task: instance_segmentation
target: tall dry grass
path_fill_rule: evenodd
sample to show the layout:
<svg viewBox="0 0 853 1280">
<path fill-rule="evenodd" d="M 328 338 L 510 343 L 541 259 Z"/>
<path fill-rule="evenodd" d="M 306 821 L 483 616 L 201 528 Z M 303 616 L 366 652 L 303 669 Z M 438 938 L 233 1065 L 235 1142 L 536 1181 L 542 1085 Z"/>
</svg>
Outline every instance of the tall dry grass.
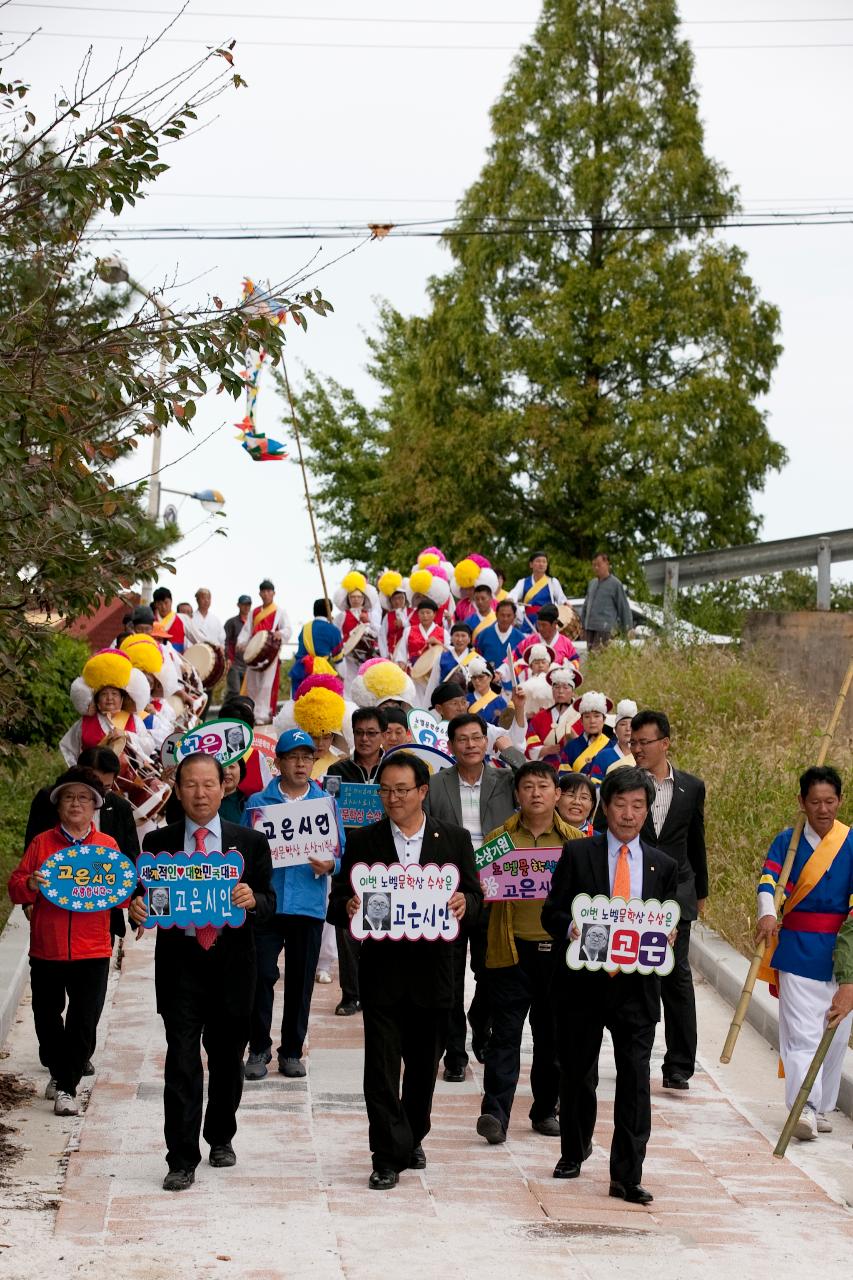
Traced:
<svg viewBox="0 0 853 1280">
<path fill-rule="evenodd" d="M 796 820 L 797 777 L 815 758 L 831 706 L 810 702 L 804 691 L 779 677 L 753 652 L 697 647 L 635 647 L 615 642 L 606 650 L 589 658 L 584 669 L 585 689 L 601 689 L 615 701 L 630 696 L 643 708 L 664 710 L 672 723 L 673 764 L 703 778 L 707 786 L 706 831 L 710 880 L 707 921 L 743 953 L 750 953 L 755 914 L 755 892 L 760 867 L 773 836 Z M 847 793 L 853 780 L 853 742 L 838 738 L 830 750 L 827 762 L 840 769 Z M 848 802 L 846 821 L 853 823 L 853 807 Z"/>
</svg>

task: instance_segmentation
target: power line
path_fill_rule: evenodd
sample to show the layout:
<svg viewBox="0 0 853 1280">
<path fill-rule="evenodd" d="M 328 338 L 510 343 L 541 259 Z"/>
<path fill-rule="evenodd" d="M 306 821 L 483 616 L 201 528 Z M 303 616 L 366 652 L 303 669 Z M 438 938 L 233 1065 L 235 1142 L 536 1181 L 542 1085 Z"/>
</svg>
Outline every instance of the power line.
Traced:
<svg viewBox="0 0 853 1280">
<path fill-rule="evenodd" d="M 531 27 L 537 20 L 502 19 L 423 18 L 376 16 L 378 17 L 332 15 L 257 13 L 224 14 L 220 12 L 199 10 L 189 11 L 184 16 L 192 18 L 212 18 L 220 20 L 249 19 L 269 21 L 360 24 L 464 26 L 482 26 Z M 31 0 L 10 0 L 9 7 L 28 9 L 109 13 L 116 16 L 124 14 L 134 15 L 175 17 L 174 10 L 77 4 L 65 5 L 46 3 L 36 3 Z M 846 23 L 853 22 L 853 17 L 811 17 L 777 18 L 696 19 L 680 19 L 681 26 L 732 25 L 780 25 Z"/>
<path fill-rule="evenodd" d="M 433 52 L 462 52 L 485 51 L 518 53 L 523 46 L 514 45 L 510 46 L 467 44 L 415 44 L 321 41 L 305 41 L 239 40 L 240 48 L 258 47 L 263 48 L 296 48 Z M 853 47 L 853 42 L 816 42 L 812 43 L 789 43 L 711 44 L 690 46 L 696 51 L 844 49 Z M 45 36 L 51 38 L 67 38 L 91 41 L 106 40 L 123 44 L 149 41 L 149 36 L 129 35 L 123 36 L 101 33 L 47 31 L 41 28 L 25 31 L 6 28 L 1 34 L 19 36 Z M 189 44 L 196 46 L 203 42 L 198 38 L 179 37 L 162 37 L 158 43 Z"/>
</svg>

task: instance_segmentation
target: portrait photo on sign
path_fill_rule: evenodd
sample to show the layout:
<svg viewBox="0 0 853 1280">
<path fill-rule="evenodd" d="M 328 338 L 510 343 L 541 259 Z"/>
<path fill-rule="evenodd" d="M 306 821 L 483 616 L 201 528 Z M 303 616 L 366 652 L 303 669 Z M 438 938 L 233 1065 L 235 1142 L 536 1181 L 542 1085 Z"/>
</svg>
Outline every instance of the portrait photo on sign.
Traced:
<svg viewBox="0 0 853 1280">
<path fill-rule="evenodd" d="M 158 886 L 150 889 L 148 907 L 150 916 L 164 917 L 171 915 L 171 892 L 170 888 L 163 886 Z"/>
<path fill-rule="evenodd" d="M 604 962 L 606 960 L 611 929 L 609 925 L 598 923 L 587 923 L 582 925 L 581 932 L 580 952 L 582 957 L 587 960 Z"/>
<path fill-rule="evenodd" d="M 373 931 L 389 930 L 391 926 L 391 918 L 392 912 L 391 897 L 389 893 L 375 891 L 365 893 L 363 901 L 363 923 L 366 930 Z"/>
</svg>

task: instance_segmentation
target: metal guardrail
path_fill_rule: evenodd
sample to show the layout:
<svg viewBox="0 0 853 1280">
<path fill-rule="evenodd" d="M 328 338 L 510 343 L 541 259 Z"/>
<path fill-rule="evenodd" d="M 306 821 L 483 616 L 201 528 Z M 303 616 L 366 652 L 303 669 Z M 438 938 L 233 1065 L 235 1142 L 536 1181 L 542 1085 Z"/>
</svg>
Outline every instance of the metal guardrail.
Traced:
<svg viewBox="0 0 853 1280">
<path fill-rule="evenodd" d="M 677 557 L 656 557 L 642 563 L 650 591 L 664 594 L 664 609 L 667 614 L 673 610 L 679 588 L 749 576 L 757 576 L 791 569 L 817 567 L 817 608 L 824 611 L 830 608 L 830 563 L 853 560 L 853 528 L 747 545 Z"/>
</svg>

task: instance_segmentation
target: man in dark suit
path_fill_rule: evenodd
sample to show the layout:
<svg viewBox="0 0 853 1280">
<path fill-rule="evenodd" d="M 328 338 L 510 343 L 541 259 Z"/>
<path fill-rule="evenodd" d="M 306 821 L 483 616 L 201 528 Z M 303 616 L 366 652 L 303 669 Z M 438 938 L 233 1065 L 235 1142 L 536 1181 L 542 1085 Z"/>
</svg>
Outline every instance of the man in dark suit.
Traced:
<svg viewBox="0 0 853 1280">
<path fill-rule="evenodd" d="M 397 1185 L 400 1170 L 425 1168 L 426 1160 L 421 1144 L 430 1127 L 430 1115 L 438 1065 L 446 1040 L 449 1014 L 454 1002 L 454 954 L 452 945 L 438 941 L 365 938 L 359 956 L 359 980 L 364 1026 L 364 1086 L 373 1168 L 368 1187 L 385 1191 Z M 482 893 L 475 869 L 470 836 L 462 828 L 437 821 L 423 812 L 429 781 L 428 768 L 416 757 L 400 751 L 382 761 L 376 776 L 387 817 L 375 824 L 350 831 L 339 875 L 333 881 L 328 914 L 329 923 L 345 926 L 361 907 L 349 876 L 355 863 L 454 864 L 460 871 L 459 889 L 449 899 L 449 908 L 458 920 L 476 918 L 482 904 Z"/>
<path fill-rule="evenodd" d="M 598 1060 L 605 1026 L 609 1030 L 613 1044 L 617 1079 L 610 1163 L 610 1196 L 645 1205 L 654 1198 L 641 1184 L 642 1167 L 651 1126 L 649 1064 L 660 1007 L 660 980 L 656 975 L 568 969 L 563 953 L 557 952 L 553 980 L 560 1076 L 560 1105 L 561 1157 L 553 1171 L 556 1178 L 578 1178 L 583 1161 L 590 1155 L 597 1110 Z M 572 920 L 572 902 L 578 894 L 665 899 L 676 896 L 677 862 L 639 837 L 655 794 L 653 784 L 644 771 L 626 766 L 607 775 L 601 786 L 601 803 L 607 823 L 606 832 L 566 843 L 552 879 L 551 891 L 542 908 L 542 923 L 554 939 L 565 946 L 578 934 Z"/>
<path fill-rule="evenodd" d="M 675 950 L 675 968 L 661 981 L 666 1047 L 662 1068 L 664 1088 L 687 1090 L 694 1071 L 697 1046 L 696 1008 L 689 954 L 691 924 L 704 909 L 708 891 L 708 876 L 704 821 L 705 784 L 700 778 L 673 767 L 668 758 L 670 743 L 670 722 L 663 712 L 644 710 L 632 719 L 630 745 L 637 766 L 649 771 L 655 788 L 655 796 L 641 834 L 642 838 L 670 855 L 678 863 L 678 886 L 676 895 L 681 911 Z"/>
<path fill-rule="evenodd" d="M 242 928 L 223 927 L 214 938 L 207 929 L 158 929 L 155 956 L 155 989 L 158 1011 L 163 1018 L 167 1043 L 164 1079 L 165 1135 L 169 1170 L 163 1182 L 163 1190 L 180 1191 L 192 1185 L 200 1159 L 199 1138 L 202 1131 L 203 1072 L 200 1048 L 203 1043 L 208 1058 L 208 1099 L 202 1134 L 210 1147 L 209 1163 L 214 1167 L 231 1167 L 237 1162 L 232 1144 L 243 1083 L 243 1057 L 248 1041 L 256 978 L 255 940 L 251 920 L 261 924 L 275 913 L 270 846 L 264 834 L 222 820 L 218 812 L 224 793 L 223 767 L 213 757 L 196 753 L 180 762 L 174 786 L 186 818 L 146 835 L 142 849 L 152 853 L 185 853 L 237 850 L 244 859 L 243 876 L 230 895 L 233 906 L 247 910 L 247 918 Z M 137 925 L 144 923 L 147 913 L 144 897 L 134 897 L 129 918 Z"/>
<path fill-rule="evenodd" d="M 488 743 L 486 722 L 479 715 L 464 713 L 450 720 L 447 731 L 450 748 L 456 762 L 454 767 L 437 771 L 431 778 L 424 810 L 439 821 L 463 827 L 468 831 L 475 849 L 484 843 L 485 835 L 506 823 L 515 811 L 514 772 L 526 762 L 523 753 L 510 745 L 499 754 L 511 768 L 503 769 L 484 764 Z M 443 1073 L 445 1081 L 460 1082 L 465 1079 L 468 1057 L 466 1050 L 466 1017 L 464 1005 L 465 970 L 469 943 L 471 951 L 471 968 L 477 979 L 477 988 L 467 1015 L 472 1031 L 472 1049 L 478 1061 L 483 1061 L 483 1050 L 489 1027 L 488 1005 L 484 986 L 478 981 L 485 966 L 486 938 L 486 920 L 482 915 L 475 926 L 466 920 L 454 945 L 456 996 L 450 1018 Z"/>
</svg>

